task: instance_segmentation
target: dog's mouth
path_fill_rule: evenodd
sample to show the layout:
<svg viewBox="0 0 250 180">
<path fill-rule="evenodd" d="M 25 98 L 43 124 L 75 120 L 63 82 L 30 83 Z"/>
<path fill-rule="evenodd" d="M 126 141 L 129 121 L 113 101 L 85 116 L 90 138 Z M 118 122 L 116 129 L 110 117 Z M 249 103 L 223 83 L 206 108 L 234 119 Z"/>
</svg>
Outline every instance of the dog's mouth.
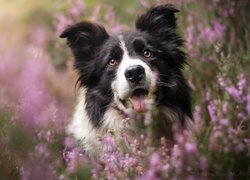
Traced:
<svg viewBox="0 0 250 180">
<path fill-rule="evenodd" d="M 130 96 L 124 100 L 121 100 L 121 101 L 125 107 L 129 106 L 131 105 L 134 110 L 139 113 L 144 112 L 147 110 L 147 106 L 149 97 L 149 90 L 148 90 L 144 88 L 135 88 L 135 89 L 131 91 Z"/>
</svg>

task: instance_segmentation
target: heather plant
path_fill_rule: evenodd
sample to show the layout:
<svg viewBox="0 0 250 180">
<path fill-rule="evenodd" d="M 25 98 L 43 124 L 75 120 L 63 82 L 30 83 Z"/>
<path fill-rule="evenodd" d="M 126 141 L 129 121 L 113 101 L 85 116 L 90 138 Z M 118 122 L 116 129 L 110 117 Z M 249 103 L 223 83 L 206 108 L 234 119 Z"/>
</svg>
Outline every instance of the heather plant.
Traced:
<svg viewBox="0 0 250 180">
<path fill-rule="evenodd" d="M 98 1 L 68 0 L 62 6 L 47 17 L 53 24 L 34 24 L 25 42 L 18 42 L 14 45 L 7 47 L 1 41 L 0 46 L 1 59 L 0 68 L 1 97 L 0 102 L 0 179 L 145 179 L 250 179 L 250 137 L 249 133 L 250 119 L 250 91 L 249 87 L 250 55 L 249 11 L 250 1 L 225 0 L 187 1 L 168 1 L 176 4 L 180 12 L 178 16 L 179 33 L 186 39 L 185 51 L 189 54 L 185 70 L 185 74 L 192 89 L 194 126 L 193 131 L 179 131 L 178 127 L 173 127 L 175 144 L 170 148 L 168 140 L 162 137 L 158 139 L 159 145 L 152 143 L 151 131 L 156 119 L 152 102 L 148 103 L 148 111 L 143 118 L 128 110 L 127 114 L 132 117 L 142 119 L 136 137 L 125 133 L 121 139 L 117 139 L 111 131 L 104 137 L 99 137 L 104 144 L 104 154 L 100 157 L 91 157 L 81 148 L 81 144 L 65 134 L 65 126 L 70 120 L 73 109 L 76 92 L 74 88 L 76 78 L 72 67 L 73 61 L 62 40 L 57 36 L 68 26 L 82 20 L 88 20 L 102 23 L 110 33 L 115 34 L 128 29 L 132 26 L 130 20 L 135 18 L 135 13 L 151 6 L 156 2 L 145 0 L 121 4 L 132 12 L 124 17 L 119 1 Z M 165 1 L 158 1 L 155 3 L 165 3 Z"/>
</svg>

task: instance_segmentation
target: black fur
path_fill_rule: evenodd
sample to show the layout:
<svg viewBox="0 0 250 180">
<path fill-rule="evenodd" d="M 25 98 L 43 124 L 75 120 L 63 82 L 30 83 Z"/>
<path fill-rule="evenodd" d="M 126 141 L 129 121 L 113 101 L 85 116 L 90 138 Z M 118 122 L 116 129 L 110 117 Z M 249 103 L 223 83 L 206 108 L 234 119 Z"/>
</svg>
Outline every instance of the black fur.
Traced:
<svg viewBox="0 0 250 180">
<path fill-rule="evenodd" d="M 156 91 L 156 104 L 167 106 L 178 114 L 180 120 L 184 125 L 184 115 L 192 117 L 189 90 L 185 80 L 181 71 L 185 62 L 185 53 L 180 49 L 183 45 L 183 40 L 176 34 L 176 20 L 175 13 L 179 11 L 170 5 L 163 5 L 153 8 L 139 17 L 136 22 L 136 29 L 122 34 L 130 56 L 135 57 L 139 57 L 143 60 L 141 53 L 143 49 L 150 49 L 153 53 L 153 57 L 149 60 L 144 61 L 159 72 L 160 83 L 158 83 Z M 86 101 L 86 106 L 88 114 L 94 126 L 99 127 L 101 126 L 104 113 L 110 105 L 113 100 L 113 94 L 111 86 L 116 74 L 116 68 L 107 66 L 107 63 L 110 58 L 114 58 L 119 61 L 121 60 L 123 51 L 120 49 L 118 37 L 109 36 L 105 29 L 99 25 L 87 22 L 82 22 L 71 27 L 65 30 L 60 37 L 67 38 L 68 44 L 72 51 L 75 58 L 75 67 L 79 74 L 79 78 L 80 86 L 87 86 Z M 172 87 L 171 84 L 177 84 Z"/>
</svg>

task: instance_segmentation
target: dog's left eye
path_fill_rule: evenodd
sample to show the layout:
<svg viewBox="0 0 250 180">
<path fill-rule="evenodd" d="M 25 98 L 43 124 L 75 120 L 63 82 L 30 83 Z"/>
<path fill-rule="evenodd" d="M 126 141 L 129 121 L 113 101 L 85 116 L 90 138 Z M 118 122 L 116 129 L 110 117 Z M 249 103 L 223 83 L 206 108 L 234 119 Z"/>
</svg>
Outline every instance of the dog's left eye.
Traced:
<svg viewBox="0 0 250 180">
<path fill-rule="evenodd" d="M 146 58 L 151 58 L 152 56 L 152 52 L 149 50 L 144 50 L 143 52 L 143 56 Z"/>
<path fill-rule="evenodd" d="M 109 58 L 108 65 L 111 66 L 116 66 L 118 64 L 116 60 L 112 58 L 110 60 Z"/>
</svg>

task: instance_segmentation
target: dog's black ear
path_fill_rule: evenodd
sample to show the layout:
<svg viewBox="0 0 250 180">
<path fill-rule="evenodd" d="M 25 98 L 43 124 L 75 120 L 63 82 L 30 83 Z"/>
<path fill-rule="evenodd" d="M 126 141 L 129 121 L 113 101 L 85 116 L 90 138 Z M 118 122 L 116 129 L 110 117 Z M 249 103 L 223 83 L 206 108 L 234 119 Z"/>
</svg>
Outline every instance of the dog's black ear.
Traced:
<svg viewBox="0 0 250 180">
<path fill-rule="evenodd" d="M 95 24 L 87 22 L 82 22 L 77 24 L 76 24 L 66 29 L 60 36 L 62 38 L 67 38 L 67 42 L 72 51 L 75 56 L 90 55 L 96 47 L 100 46 L 109 36 L 105 29 L 102 26 Z"/>
<path fill-rule="evenodd" d="M 67 38 L 67 42 L 69 47 L 70 47 L 75 58 L 74 66 L 76 70 L 77 70 L 79 74 L 79 78 L 78 81 L 80 84 L 80 86 L 88 84 L 94 83 L 97 78 L 95 74 L 96 66 L 96 61 L 94 61 L 95 57 L 93 56 L 96 54 L 95 51 L 98 51 L 99 47 L 109 38 L 109 36 L 105 29 L 102 26 L 88 22 L 83 22 L 76 24 L 66 29 L 60 36 L 62 38 Z"/>
<path fill-rule="evenodd" d="M 147 31 L 156 35 L 163 36 L 161 35 L 165 35 L 166 32 L 172 29 L 173 31 L 176 27 L 176 20 L 175 13 L 179 11 L 172 5 L 168 4 L 165 5 L 163 5 L 152 8 L 144 14 L 139 17 L 138 18 L 136 22 L 136 28 L 139 30 L 143 31 Z"/>
</svg>

